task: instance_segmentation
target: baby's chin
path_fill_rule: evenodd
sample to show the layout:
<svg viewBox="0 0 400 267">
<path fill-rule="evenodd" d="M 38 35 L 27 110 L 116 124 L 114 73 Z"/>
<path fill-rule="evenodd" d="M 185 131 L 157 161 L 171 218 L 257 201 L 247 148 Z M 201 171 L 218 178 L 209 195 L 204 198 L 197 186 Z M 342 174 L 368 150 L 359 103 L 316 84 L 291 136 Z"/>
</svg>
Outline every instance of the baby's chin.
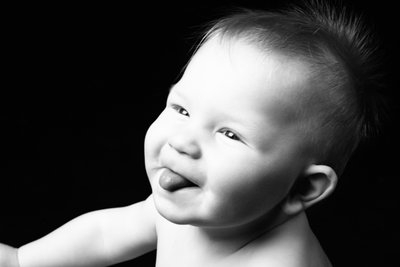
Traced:
<svg viewBox="0 0 400 267">
<path fill-rule="evenodd" d="M 162 205 L 163 204 L 159 205 L 155 204 L 156 208 L 158 212 L 163 218 L 171 223 L 179 225 L 188 225 L 201 228 L 218 228 L 226 226 L 229 223 L 221 221 L 221 216 L 210 216 L 212 215 L 201 214 L 189 211 L 178 210 L 174 210 Z"/>
<path fill-rule="evenodd" d="M 180 225 L 198 225 L 201 221 L 193 215 L 188 214 L 187 212 L 183 212 L 175 209 L 167 208 L 169 207 L 162 205 L 164 204 L 157 204 L 157 200 L 155 204 L 157 212 L 163 217 L 163 218 L 172 223 Z"/>
<path fill-rule="evenodd" d="M 212 224 L 209 220 L 192 211 L 181 209 L 174 207 L 170 207 L 167 203 L 157 202 L 157 197 L 155 197 L 155 205 L 156 209 L 160 216 L 171 223 L 179 225 L 190 225 L 200 227 L 206 227 Z"/>
</svg>

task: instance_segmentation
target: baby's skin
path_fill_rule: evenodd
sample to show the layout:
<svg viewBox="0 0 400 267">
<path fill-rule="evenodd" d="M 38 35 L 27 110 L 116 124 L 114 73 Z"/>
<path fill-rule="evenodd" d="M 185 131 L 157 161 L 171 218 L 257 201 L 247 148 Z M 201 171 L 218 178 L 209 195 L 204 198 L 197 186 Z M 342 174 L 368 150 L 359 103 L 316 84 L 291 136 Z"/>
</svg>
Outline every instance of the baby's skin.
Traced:
<svg viewBox="0 0 400 267">
<path fill-rule="evenodd" d="M 224 40 L 215 36 L 202 45 L 192 58 L 179 82 L 172 87 L 164 110 L 148 130 L 145 141 L 145 162 L 152 193 L 146 200 L 126 207 L 97 211 L 80 216 L 46 236 L 22 247 L 17 251 L 21 267 L 106 266 L 134 258 L 157 248 L 156 267 L 239 266 L 325 267 L 331 265 L 308 223 L 305 210 L 326 197 L 334 190 L 337 179 L 335 172 L 328 166 L 317 164 L 302 127 L 309 119 L 306 102 L 316 93 L 314 80 L 308 65 L 300 60 L 286 57 L 276 52 L 262 53 L 257 47 L 239 39 Z M 300 193 L 292 189 L 299 179 L 308 179 L 309 190 Z"/>
<path fill-rule="evenodd" d="M 308 225 L 304 209 L 327 196 L 335 188 L 336 176 L 333 170 L 327 166 L 315 165 L 313 155 L 308 153 L 305 135 L 301 130 L 308 117 L 295 116 L 299 109 L 306 110 L 304 100 L 314 93 L 313 78 L 307 64 L 299 60 L 287 58 L 278 53 L 263 54 L 255 47 L 241 40 L 224 40 L 214 37 L 203 45 L 192 59 L 180 81 L 172 87 L 164 110 L 148 131 L 145 144 L 146 167 L 153 193 L 152 197 L 156 208 L 157 256 L 157 266 L 330 266 L 328 260 Z M 290 195 L 290 190 L 297 179 L 317 175 L 319 187 L 306 196 Z"/>
</svg>

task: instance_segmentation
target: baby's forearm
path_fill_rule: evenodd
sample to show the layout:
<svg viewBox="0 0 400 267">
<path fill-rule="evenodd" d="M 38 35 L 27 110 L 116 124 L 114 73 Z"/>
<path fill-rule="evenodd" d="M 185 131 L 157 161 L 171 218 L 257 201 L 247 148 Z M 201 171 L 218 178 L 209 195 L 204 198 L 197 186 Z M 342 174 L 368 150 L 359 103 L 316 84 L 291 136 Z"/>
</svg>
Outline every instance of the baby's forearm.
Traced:
<svg viewBox="0 0 400 267">
<path fill-rule="evenodd" d="M 25 245 L 18 249 L 18 255 L 20 267 L 54 267 L 77 266 L 81 267 L 96 266 L 109 266 L 106 252 L 104 246 L 103 237 L 100 223 L 103 216 L 101 212 L 92 212 L 76 218 L 42 238 L 31 243 Z"/>
<path fill-rule="evenodd" d="M 146 200 L 127 207 L 102 210 L 89 213 L 81 216 L 71 221 L 44 237 L 38 240 L 23 246 L 18 251 L 20 267 L 64 267 L 69 266 L 73 267 L 106 266 L 137 257 L 156 248 L 156 236 L 154 220 L 154 208 L 151 197 Z"/>
<path fill-rule="evenodd" d="M 13 247 L 3 244 L 0 243 L 0 266 L 3 267 L 18 267 L 17 249 Z"/>
</svg>

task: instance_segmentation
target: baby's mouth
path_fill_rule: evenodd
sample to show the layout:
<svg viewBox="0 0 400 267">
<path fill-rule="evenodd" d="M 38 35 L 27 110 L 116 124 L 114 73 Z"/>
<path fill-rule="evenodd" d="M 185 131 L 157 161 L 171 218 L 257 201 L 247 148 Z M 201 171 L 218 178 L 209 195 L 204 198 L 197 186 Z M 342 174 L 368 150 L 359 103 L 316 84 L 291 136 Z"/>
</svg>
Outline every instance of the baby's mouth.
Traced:
<svg viewBox="0 0 400 267">
<path fill-rule="evenodd" d="M 179 174 L 167 168 L 165 168 L 162 172 L 159 181 L 160 186 L 165 190 L 172 192 L 177 191 L 177 190 L 189 187 L 197 187 L 197 185 L 187 179 Z"/>
</svg>

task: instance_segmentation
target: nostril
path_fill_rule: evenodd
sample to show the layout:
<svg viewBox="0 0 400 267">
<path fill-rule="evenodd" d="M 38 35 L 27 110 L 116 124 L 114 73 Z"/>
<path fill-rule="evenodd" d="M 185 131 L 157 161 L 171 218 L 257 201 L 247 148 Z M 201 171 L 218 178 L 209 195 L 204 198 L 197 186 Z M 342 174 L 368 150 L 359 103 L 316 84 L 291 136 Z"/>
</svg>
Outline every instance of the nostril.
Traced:
<svg viewBox="0 0 400 267">
<path fill-rule="evenodd" d="M 180 153 L 185 153 L 186 155 L 188 148 L 188 144 L 186 143 L 187 144 L 183 143 L 186 141 L 176 138 L 172 139 L 168 143 L 169 146 L 173 149 Z"/>
<path fill-rule="evenodd" d="M 184 154 L 196 159 L 200 157 L 201 156 L 201 152 L 200 148 L 196 142 L 187 140 L 176 138 L 167 142 L 169 147 L 170 147 L 176 151 L 181 154 Z"/>
<path fill-rule="evenodd" d="M 177 145 L 174 145 L 173 142 L 169 141 L 167 143 L 169 147 L 179 152 L 180 152 L 180 150 Z"/>
</svg>

